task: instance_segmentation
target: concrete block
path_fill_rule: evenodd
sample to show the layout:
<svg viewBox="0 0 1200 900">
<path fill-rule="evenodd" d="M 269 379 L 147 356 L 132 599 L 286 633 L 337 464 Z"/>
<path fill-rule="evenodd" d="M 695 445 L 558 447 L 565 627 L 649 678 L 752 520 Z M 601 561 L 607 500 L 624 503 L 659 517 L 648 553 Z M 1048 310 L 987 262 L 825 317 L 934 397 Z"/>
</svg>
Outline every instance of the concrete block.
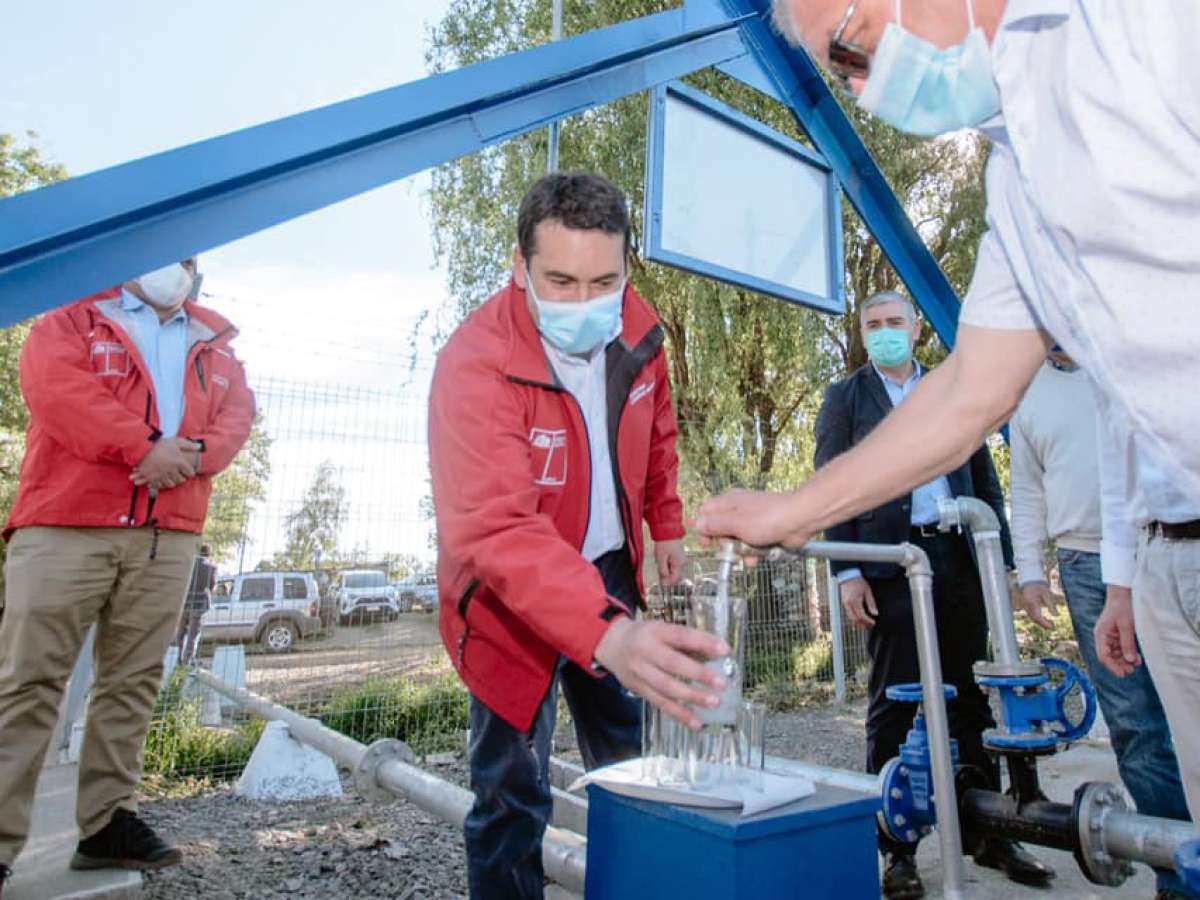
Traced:
<svg viewBox="0 0 1200 900">
<path fill-rule="evenodd" d="M 279 722 L 269 722 L 264 730 L 235 788 L 235 794 L 252 799 L 278 802 L 342 796 L 342 789 L 336 766 L 327 756 L 293 738 L 286 724 Z"/>
<path fill-rule="evenodd" d="M 243 645 L 226 645 L 215 648 L 211 669 L 212 674 L 226 683 L 237 688 L 246 689 L 246 672 L 245 649 Z M 237 707 L 237 703 L 223 695 L 218 695 L 222 710 L 231 710 Z"/>
</svg>

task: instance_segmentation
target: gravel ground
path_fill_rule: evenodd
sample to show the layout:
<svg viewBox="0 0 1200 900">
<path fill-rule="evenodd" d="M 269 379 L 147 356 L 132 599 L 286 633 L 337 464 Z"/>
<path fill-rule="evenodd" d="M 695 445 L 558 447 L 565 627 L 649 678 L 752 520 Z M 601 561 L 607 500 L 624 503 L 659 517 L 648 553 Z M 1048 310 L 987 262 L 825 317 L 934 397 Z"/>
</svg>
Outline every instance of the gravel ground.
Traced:
<svg viewBox="0 0 1200 900">
<path fill-rule="evenodd" d="M 342 799 L 288 804 L 255 803 L 235 797 L 230 784 L 144 800 L 142 807 L 147 820 L 186 850 L 184 865 L 148 875 L 145 897 L 155 900 L 271 900 L 275 898 L 373 898 L 460 898 L 466 896 L 464 854 L 460 829 L 442 823 L 408 803 L 372 804 L 355 797 L 348 781 Z M 849 769 L 860 769 L 864 755 L 863 727 L 865 700 L 846 705 L 815 705 L 792 712 L 772 714 L 768 724 L 768 753 Z M 971 895 L 986 900 L 1008 900 L 1014 896 L 1106 900 L 1152 896 L 1154 880 L 1144 868 L 1120 890 L 1098 890 L 1083 882 L 1068 854 L 1040 849 L 1035 852 L 1060 872 L 1053 889 L 1042 891 L 1018 888 L 996 873 L 967 863 Z M 1044 786 L 1053 797 L 1065 801 L 1080 780 L 1110 780 L 1116 778 L 1110 750 L 1081 747 L 1047 762 Z M 941 876 L 936 841 L 923 841 L 918 861 L 931 896 L 939 896 Z M 441 777 L 464 785 L 467 772 L 462 754 L 445 754 L 426 763 L 426 768 Z M 565 723 L 556 737 L 557 754 L 577 762 L 573 736 Z"/>
<path fill-rule="evenodd" d="M 144 896 L 153 900 L 272 900 L 276 898 L 392 898 L 399 900 L 459 898 L 467 896 L 462 836 L 459 828 L 446 824 L 406 802 L 373 804 L 354 796 L 352 783 L 346 778 L 343 798 L 282 804 L 258 803 L 234 796 L 232 784 L 206 788 L 180 796 L 143 800 L 142 811 L 149 822 L 184 849 L 185 859 L 181 866 L 148 874 Z M 462 782 L 463 772 L 460 762 L 428 766 L 438 776 Z"/>
<path fill-rule="evenodd" d="M 466 897 L 463 844 L 460 829 L 443 823 L 409 803 L 372 804 L 358 798 L 347 779 L 343 799 L 269 805 L 235 797 L 232 784 L 184 790 L 145 799 L 141 809 L 149 822 L 186 851 L 182 866 L 148 874 L 145 897 L 154 900 L 270 900 L 274 898 L 396 898 L 406 900 Z M 845 707 L 819 706 L 771 716 L 768 733 L 768 753 L 806 758 L 823 764 L 856 768 L 862 761 L 862 705 Z M 425 765 L 437 776 L 465 785 L 465 760 L 460 755 Z M 555 742 L 558 755 L 578 761 L 573 737 L 568 726 L 561 728 Z"/>
</svg>

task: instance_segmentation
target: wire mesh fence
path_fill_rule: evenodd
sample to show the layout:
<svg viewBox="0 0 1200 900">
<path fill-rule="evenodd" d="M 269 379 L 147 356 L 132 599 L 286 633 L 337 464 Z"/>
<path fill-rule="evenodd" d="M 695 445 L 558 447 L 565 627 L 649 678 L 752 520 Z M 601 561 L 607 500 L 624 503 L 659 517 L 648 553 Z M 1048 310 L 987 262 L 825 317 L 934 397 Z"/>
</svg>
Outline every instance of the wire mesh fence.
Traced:
<svg viewBox="0 0 1200 900">
<path fill-rule="evenodd" d="M 260 411 L 253 438 L 236 465 L 216 481 L 206 536 L 219 570 L 209 609 L 200 616 L 194 664 L 366 743 L 383 737 L 403 739 L 420 756 L 462 749 L 467 725 L 467 694 L 451 666 L 438 634 L 434 539 L 425 432 L 427 371 L 417 369 L 393 385 L 318 384 L 275 377 L 252 379 Z M 833 698 L 839 688 L 852 697 L 865 681 L 866 653 L 861 631 L 843 625 L 841 639 L 835 639 L 829 604 L 830 584 L 824 562 L 798 560 L 737 571 L 735 587 L 749 598 L 746 690 L 776 708 Z M 182 666 L 169 679 L 158 703 L 147 744 L 147 773 L 152 776 L 226 779 L 237 776 L 248 758 L 263 724 L 187 678 Z M 682 621 L 688 595 L 706 576 L 703 555 L 690 560 L 691 576 L 677 587 L 660 586 L 651 556 L 646 568 L 648 615 Z M 841 680 L 834 658 L 842 649 Z"/>
</svg>

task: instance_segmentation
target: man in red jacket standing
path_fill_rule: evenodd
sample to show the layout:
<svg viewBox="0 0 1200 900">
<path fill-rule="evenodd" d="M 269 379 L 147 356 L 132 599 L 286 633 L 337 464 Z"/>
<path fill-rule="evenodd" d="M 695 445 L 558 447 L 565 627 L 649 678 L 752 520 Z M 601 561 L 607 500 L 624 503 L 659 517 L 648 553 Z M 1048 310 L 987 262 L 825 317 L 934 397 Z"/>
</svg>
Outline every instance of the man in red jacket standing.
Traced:
<svg viewBox="0 0 1200 900">
<path fill-rule="evenodd" d="M 190 301 L 199 280 L 191 261 L 172 265 L 47 314 L 34 325 L 20 356 L 20 382 L 30 414 L 17 498 L 7 527 L 6 610 L 0 625 L 0 885 L 26 840 L 35 784 L 55 726 L 60 699 L 89 627 L 96 624 L 95 671 L 80 760 L 77 817 L 81 837 L 72 868 L 152 868 L 179 862 L 180 852 L 164 843 L 137 815 L 135 791 L 141 776 L 143 746 L 160 681 L 163 655 L 173 636 L 206 513 L 214 475 L 230 464 L 250 432 L 255 406 L 241 366 L 228 346 L 237 331 L 221 316 Z"/>
<path fill-rule="evenodd" d="M 640 696 L 696 728 L 694 704 L 716 705 L 721 682 L 700 660 L 729 653 L 718 640 L 690 629 L 634 618 L 642 602 L 643 520 L 649 527 L 660 579 L 668 585 L 680 580 L 685 532 L 677 489 L 676 435 L 661 328 L 652 309 L 626 282 L 630 229 L 624 198 L 611 183 L 593 174 L 561 173 L 541 178 L 521 201 L 511 283 L 469 316 L 453 334 L 438 358 L 430 400 L 429 445 L 439 544 L 440 629 L 456 669 L 470 690 L 470 764 L 475 803 L 464 824 L 472 898 L 542 897 L 541 839 L 551 812 L 549 754 L 559 685 L 571 710 L 584 763 L 589 769 L 640 754 Z"/>
</svg>

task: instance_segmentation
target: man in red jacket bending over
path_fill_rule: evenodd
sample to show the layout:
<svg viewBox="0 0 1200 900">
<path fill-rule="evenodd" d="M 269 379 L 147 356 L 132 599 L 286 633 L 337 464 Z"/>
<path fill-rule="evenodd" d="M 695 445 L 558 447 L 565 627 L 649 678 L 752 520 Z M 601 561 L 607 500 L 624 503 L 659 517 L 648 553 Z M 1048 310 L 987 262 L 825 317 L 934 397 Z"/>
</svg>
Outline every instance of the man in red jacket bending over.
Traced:
<svg viewBox="0 0 1200 900">
<path fill-rule="evenodd" d="M 464 824 L 472 898 L 542 897 L 541 839 L 552 808 L 548 771 L 558 685 L 568 700 L 585 764 L 589 769 L 640 754 L 640 696 L 697 728 L 692 704 L 717 705 L 720 682 L 697 660 L 729 652 L 717 639 L 686 628 L 634 619 L 642 600 L 643 520 L 649 525 L 660 579 L 669 584 L 680 580 L 684 529 L 677 489 L 676 435 L 661 328 L 651 307 L 626 282 L 631 230 L 622 194 L 604 178 L 582 173 L 561 173 L 539 179 L 521 203 L 511 283 L 469 316 L 452 335 L 437 362 L 430 401 L 429 444 L 439 543 L 440 630 L 453 662 L 471 693 L 471 785 L 477 799 Z"/>
<path fill-rule="evenodd" d="M 173 637 L 205 518 L 214 475 L 230 464 L 250 432 L 255 406 L 241 366 L 228 346 L 237 331 L 221 316 L 188 300 L 199 284 L 193 263 L 171 265 L 48 314 L 35 323 L 20 356 L 20 385 L 30 413 L 17 497 L 7 526 L 6 609 L 0 627 L 0 885 L 26 839 L 36 781 L 55 726 L 60 698 L 90 625 L 96 624 L 96 667 L 79 767 L 77 818 L 81 839 L 71 867 L 151 868 L 178 862 L 180 851 L 167 845 L 137 815 L 135 791 L 141 776 L 143 745 L 159 686 L 164 652 Z"/>
</svg>

